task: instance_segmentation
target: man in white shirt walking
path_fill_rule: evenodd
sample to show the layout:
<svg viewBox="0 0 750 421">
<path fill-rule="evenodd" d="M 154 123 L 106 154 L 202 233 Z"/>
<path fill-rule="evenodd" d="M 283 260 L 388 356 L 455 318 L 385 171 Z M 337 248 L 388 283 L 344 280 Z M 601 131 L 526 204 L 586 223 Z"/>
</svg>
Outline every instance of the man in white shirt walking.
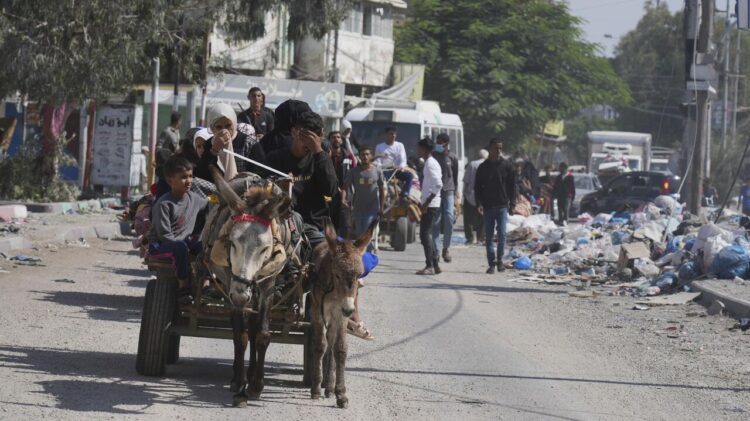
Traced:
<svg viewBox="0 0 750 421">
<path fill-rule="evenodd" d="M 405 198 L 409 196 L 412 185 L 414 174 L 407 169 L 407 159 L 404 145 L 396 140 L 397 134 L 396 128 L 389 126 L 386 130 L 386 141 L 377 145 L 375 151 L 376 159 L 386 159 L 392 162 L 395 171 L 389 171 L 384 172 L 385 180 L 390 180 L 391 176 L 395 173 L 395 178 L 403 183 L 401 197 Z"/>
<path fill-rule="evenodd" d="M 417 271 L 417 275 L 430 275 L 442 273 L 438 263 L 438 250 L 433 239 L 432 232 L 438 225 L 440 221 L 441 191 L 443 186 L 442 179 L 442 173 L 440 165 L 432 155 L 434 147 L 434 143 L 429 137 L 423 139 L 418 142 L 418 154 L 424 160 L 423 179 L 421 185 L 422 191 L 420 231 L 420 240 L 424 249 L 426 261 L 426 265 L 424 269 Z"/>
</svg>

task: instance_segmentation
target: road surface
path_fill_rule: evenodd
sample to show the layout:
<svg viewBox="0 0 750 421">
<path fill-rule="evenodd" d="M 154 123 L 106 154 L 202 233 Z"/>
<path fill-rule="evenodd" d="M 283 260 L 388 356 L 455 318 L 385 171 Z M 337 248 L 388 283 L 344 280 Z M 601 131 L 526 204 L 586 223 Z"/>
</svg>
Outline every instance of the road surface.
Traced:
<svg viewBox="0 0 750 421">
<path fill-rule="evenodd" d="M 422 262 L 420 246 L 413 244 L 403 253 L 381 251 L 381 265 L 368 277 L 361 295 L 362 316 L 378 339 L 367 342 L 351 337 L 347 374 L 349 410 L 336 409 L 334 399 L 312 401 L 301 382 L 302 347 L 274 344 L 269 348 L 267 384 L 262 398 L 244 409 L 232 408 L 228 386 L 232 348 L 230 341 L 183 338 L 180 363 L 169 367 L 166 378 L 140 377 L 134 370 L 143 293 L 150 275 L 126 240 L 96 241 L 89 247 L 63 247 L 54 252 L 45 248 L 31 252 L 44 258 L 42 267 L 10 266 L 10 262 L 0 261 L 9 273 L 0 276 L 0 419 L 149 419 L 418 420 L 507 420 L 746 419 L 750 416 L 750 336 L 729 329 L 735 321 L 717 316 L 703 317 L 703 308 L 695 304 L 644 311 L 632 311 L 633 298 L 620 297 L 574 298 L 567 295 L 571 287 L 518 282 L 518 271 L 493 276 L 484 274 L 483 248 L 458 246 L 453 251 L 454 263 L 444 265 L 444 274 L 428 277 L 412 275 Z"/>
</svg>

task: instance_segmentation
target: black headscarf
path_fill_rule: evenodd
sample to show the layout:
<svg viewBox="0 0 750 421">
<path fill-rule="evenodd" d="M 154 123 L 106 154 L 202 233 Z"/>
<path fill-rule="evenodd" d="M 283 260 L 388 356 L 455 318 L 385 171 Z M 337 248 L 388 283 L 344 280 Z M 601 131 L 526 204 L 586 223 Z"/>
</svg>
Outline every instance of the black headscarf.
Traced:
<svg viewBox="0 0 750 421">
<path fill-rule="evenodd" d="M 291 129 L 299 117 L 304 113 L 312 110 L 306 102 L 295 100 L 287 100 L 279 105 L 275 111 L 275 116 L 274 129 L 262 138 L 260 142 L 266 155 L 275 150 L 290 147 L 292 142 L 291 135 Z"/>
</svg>

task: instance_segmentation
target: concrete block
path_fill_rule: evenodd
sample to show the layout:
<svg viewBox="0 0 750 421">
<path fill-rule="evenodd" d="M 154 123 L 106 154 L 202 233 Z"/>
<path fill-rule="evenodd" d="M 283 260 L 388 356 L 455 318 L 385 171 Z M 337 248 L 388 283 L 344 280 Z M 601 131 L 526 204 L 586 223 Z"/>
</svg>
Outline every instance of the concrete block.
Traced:
<svg viewBox="0 0 750 421">
<path fill-rule="evenodd" d="M 21 237 L 12 237 L 8 238 L 0 238 L 0 252 L 4 253 L 8 253 L 17 250 L 31 248 L 33 244 L 27 238 Z"/>
<path fill-rule="evenodd" d="M 67 241 L 70 242 L 75 242 L 82 238 L 93 238 L 97 237 L 96 229 L 92 226 L 87 227 L 79 226 L 75 226 L 68 229 L 61 231 L 58 235 L 57 240 L 63 242 Z"/>
<path fill-rule="evenodd" d="M 105 224 L 101 224 L 94 227 L 95 232 L 97 237 L 101 239 L 115 238 L 121 235 L 121 228 L 119 223 L 109 223 Z"/>
<path fill-rule="evenodd" d="M 15 219 L 24 219 L 28 217 L 27 207 L 23 205 L 4 205 L 0 207 L 0 220 L 9 221 Z"/>
</svg>

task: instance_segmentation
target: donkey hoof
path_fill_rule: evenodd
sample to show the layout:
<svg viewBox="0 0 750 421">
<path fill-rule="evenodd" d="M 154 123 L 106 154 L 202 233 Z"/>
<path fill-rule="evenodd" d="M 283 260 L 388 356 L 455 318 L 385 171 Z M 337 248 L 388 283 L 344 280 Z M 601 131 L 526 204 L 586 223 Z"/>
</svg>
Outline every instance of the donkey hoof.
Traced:
<svg viewBox="0 0 750 421">
<path fill-rule="evenodd" d="M 332 390 L 328 389 L 325 389 L 324 395 L 325 393 L 325 398 L 330 398 L 333 394 Z"/>
<path fill-rule="evenodd" d="M 231 381 L 230 384 L 230 392 L 235 393 L 239 392 L 241 390 L 241 386 L 240 383 L 233 381 Z"/>
<path fill-rule="evenodd" d="M 349 402 L 347 397 L 339 397 L 341 398 L 337 398 L 337 406 L 342 409 L 344 409 L 348 408 L 348 402 Z"/>
<path fill-rule="evenodd" d="M 311 399 L 316 400 L 318 400 L 322 398 L 320 391 L 311 391 Z"/>
<path fill-rule="evenodd" d="M 247 392 L 247 396 L 249 400 L 260 400 L 261 395 L 261 391 L 256 391 L 248 390 Z"/>
<path fill-rule="evenodd" d="M 247 406 L 247 396 L 242 393 L 238 393 L 240 394 L 235 394 L 233 397 L 233 407 L 244 408 Z"/>
</svg>

